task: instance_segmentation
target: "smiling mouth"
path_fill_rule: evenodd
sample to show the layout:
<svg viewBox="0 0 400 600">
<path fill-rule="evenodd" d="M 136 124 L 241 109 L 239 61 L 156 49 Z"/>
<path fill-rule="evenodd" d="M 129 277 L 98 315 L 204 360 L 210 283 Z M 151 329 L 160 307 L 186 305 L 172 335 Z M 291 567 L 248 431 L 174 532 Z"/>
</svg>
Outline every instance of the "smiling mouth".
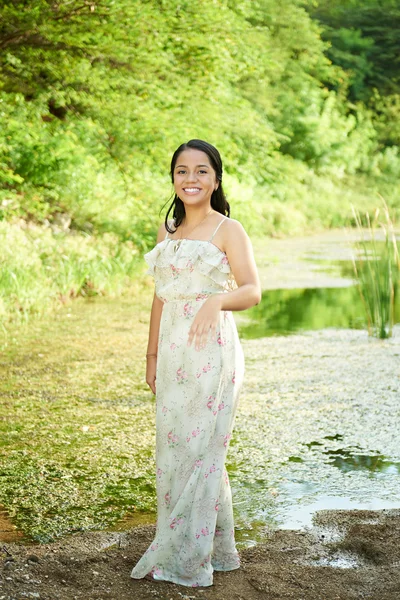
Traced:
<svg viewBox="0 0 400 600">
<path fill-rule="evenodd" d="M 201 191 L 201 188 L 183 188 L 183 191 L 186 193 L 195 193 Z"/>
</svg>

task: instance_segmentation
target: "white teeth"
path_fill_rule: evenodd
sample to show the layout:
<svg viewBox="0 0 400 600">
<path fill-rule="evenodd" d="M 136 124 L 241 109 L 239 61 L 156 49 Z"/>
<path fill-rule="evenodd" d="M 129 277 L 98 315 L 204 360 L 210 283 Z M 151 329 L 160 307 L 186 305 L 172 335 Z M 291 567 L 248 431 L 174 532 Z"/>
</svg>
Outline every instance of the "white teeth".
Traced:
<svg viewBox="0 0 400 600">
<path fill-rule="evenodd" d="M 200 188 L 183 188 L 185 192 L 193 192 L 200 191 Z"/>
</svg>

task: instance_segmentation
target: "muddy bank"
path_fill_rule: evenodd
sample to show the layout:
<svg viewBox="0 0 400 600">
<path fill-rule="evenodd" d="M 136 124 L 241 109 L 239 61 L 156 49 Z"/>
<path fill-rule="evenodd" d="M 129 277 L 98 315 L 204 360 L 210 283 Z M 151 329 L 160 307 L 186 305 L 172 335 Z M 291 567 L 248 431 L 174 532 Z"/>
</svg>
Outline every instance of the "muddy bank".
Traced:
<svg viewBox="0 0 400 600">
<path fill-rule="evenodd" d="M 175 584 L 131 579 L 130 574 L 132 567 L 146 549 L 154 536 L 154 526 L 143 526 L 121 533 L 89 532 L 73 535 L 51 544 L 25 546 L 17 543 L 3 544 L 1 552 L 1 578 L 0 599 L 5 600 L 19 600 L 25 598 L 36 598 L 42 600 L 100 600 L 104 599 L 123 600 L 180 600 L 184 599 L 231 600 L 291 599 L 296 600 L 346 600 L 364 598 L 379 600 L 398 600 L 400 596 L 400 510 L 386 511 L 322 511 L 315 515 L 313 526 L 306 531 L 266 531 L 262 544 L 241 551 L 242 566 L 239 570 L 228 573 L 215 573 L 213 586 L 208 588 L 186 588 Z"/>
</svg>

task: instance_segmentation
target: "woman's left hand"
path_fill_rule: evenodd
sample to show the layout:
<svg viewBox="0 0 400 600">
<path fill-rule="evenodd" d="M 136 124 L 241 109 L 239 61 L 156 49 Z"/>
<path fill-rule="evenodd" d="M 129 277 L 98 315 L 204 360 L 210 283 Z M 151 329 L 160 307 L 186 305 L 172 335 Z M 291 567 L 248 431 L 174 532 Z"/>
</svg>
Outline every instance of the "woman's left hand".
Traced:
<svg viewBox="0 0 400 600">
<path fill-rule="evenodd" d="M 195 340 L 195 349 L 198 350 L 205 347 L 209 333 L 211 333 L 212 338 L 216 336 L 216 330 L 219 323 L 219 317 L 221 309 L 221 293 L 217 293 L 212 295 L 206 300 L 198 311 L 189 331 L 187 346 L 191 346 L 193 339 Z"/>
</svg>

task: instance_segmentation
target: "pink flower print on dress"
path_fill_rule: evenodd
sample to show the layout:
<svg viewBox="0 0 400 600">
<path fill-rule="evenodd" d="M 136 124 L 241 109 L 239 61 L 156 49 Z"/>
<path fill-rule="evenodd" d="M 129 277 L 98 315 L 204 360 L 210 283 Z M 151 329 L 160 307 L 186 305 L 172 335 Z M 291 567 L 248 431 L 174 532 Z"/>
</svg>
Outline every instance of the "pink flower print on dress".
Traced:
<svg viewBox="0 0 400 600">
<path fill-rule="evenodd" d="M 207 406 L 210 410 L 211 410 L 214 404 L 215 400 L 215 394 L 208 396 L 207 401 L 208 399 Z"/>
<path fill-rule="evenodd" d="M 209 472 L 211 473 L 216 471 L 216 468 L 214 464 L 210 466 Z"/>
<path fill-rule="evenodd" d="M 194 266 L 191 260 L 189 259 L 187 263 L 186 264 L 186 268 L 188 268 L 190 272 L 193 272 L 194 268 Z"/>
<path fill-rule="evenodd" d="M 221 338 L 221 333 L 219 333 L 217 337 L 217 341 L 218 345 L 223 346 L 226 344 L 225 340 L 223 340 L 222 336 Z"/>
<path fill-rule="evenodd" d="M 209 363 L 196 371 L 196 378 L 199 378 L 204 374 L 210 371 L 211 369 L 211 364 Z"/>
<path fill-rule="evenodd" d="M 235 384 L 235 373 L 236 375 L 235 369 L 232 376 L 232 383 Z"/>
<path fill-rule="evenodd" d="M 205 567 L 207 564 L 211 562 L 211 557 L 210 555 L 206 557 L 201 565 L 201 566 Z"/>
<path fill-rule="evenodd" d="M 161 468 L 157 468 L 157 477 L 160 478 L 162 476 L 163 472 Z"/>
<path fill-rule="evenodd" d="M 199 293 L 196 297 L 196 301 L 200 301 L 209 297 L 210 294 L 204 293 Z"/>
<path fill-rule="evenodd" d="M 169 492 L 167 492 L 164 497 L 165 503 L 167 507 L 169 507 L 171 498 Z"/>
<path fill-rule="evenodd" d="M 201 459 L 197 459 L 195 462 L 195 466 L 197 467 L 201 467 L 203 464 L 203 460 Z"/>
<path fill-rule="evenodd" d="M 220 509 L 220 504 L 218 500 L 215 505 L 215 511 L 219 511 Z"/>
<path fill-rule="evenodd" d="M 185 318 L 190 318 L 193 316 L 194 312 L 193 308 L 190 303 L 186 303 L 183 308 L 183 313 Z"/>
<path fill-rule="evenodd" d="M 175 343 L 171 343 L 170 346 L 170 348 L 172 351 L 175 350 L 176 346 L 177 347 Z"/>
<path fill-rule="evenodd" d="M 187 436 L 186 439 L 187 442 L 190 442 L 192 438 L 190 437 L 192 436 Z"/>
<path fill-rule="evenodd" d="M 177 526 L 183 523 L 184 520 L 182 516 L 180 516 L 173 519 L 170 524 L 170 528 L 172 529 L 176 529 Z"/>
<path fill-rule="evenodd" d="M 179 439 L 179 437 L 171 431 L 167 433 L 168 443 L 170 445 L 171 445 L 175 444 Z"/>
<path fill-rule="evenodd" d="M 154 543 L 150 546 L 150 550 L 153 551 L 157 550 L 158 548 L 158 544 L 156 543 L 155 545 Z"/>
<path fill-rule="evenodd" d="M 192 432 L 192 437 L 196 437 L 200 434 L 200 430 L 198 426 L 195 431 L 194 429 Z"/>
<path fill-rule="evenodd" d="M 226 448 L 231 437 L 231 434 L 229 433 L 224 436 L 224 445 Z"/>
<path fill-rule="evenodd" d="M 223 533 L 221 529 L 217 529 L 216 527 L 215 532 L 215 536 L 217 536 L 218 537 L 223 535 Z"/>
<path fill-rule="evenodd" d="M 162 409 L 162 413 L 165 414 L 169 411 L 168 410 L 167 407 L 163 406 Z"/>
<path fill-rule="evenodd" d="M 218 409 L 219 411 L 224 409 L 225 407 L 223 400 L 218 406 Z"/>
<path fill-rule="evenodd" d="M 204 537 L 205 536 L 209 535 L 209 532 L 208 527 L 203 528 L 201 529 L 201 533 Z"/>
<path fill-rule="evenodd" d="M 226 255 L 224 255 L 221 261 L 221 264 L 229 264 L 229 263 L 228 259 Z"/>
<path fill-rule="evenodd" d="M 175 265 L 171 264 L 170 265 L 173 277 L 176 278 L 180 273 L 182 269 L 177 268 Z"/>
<path fill-rule="evenodd" d="M 177 369 L 176 374 L 176 381 L 179 383 L 184 383 L 187 381 L 188 377 L 187 373 L 186 373 L 181 367 Z"/>
</svg>

